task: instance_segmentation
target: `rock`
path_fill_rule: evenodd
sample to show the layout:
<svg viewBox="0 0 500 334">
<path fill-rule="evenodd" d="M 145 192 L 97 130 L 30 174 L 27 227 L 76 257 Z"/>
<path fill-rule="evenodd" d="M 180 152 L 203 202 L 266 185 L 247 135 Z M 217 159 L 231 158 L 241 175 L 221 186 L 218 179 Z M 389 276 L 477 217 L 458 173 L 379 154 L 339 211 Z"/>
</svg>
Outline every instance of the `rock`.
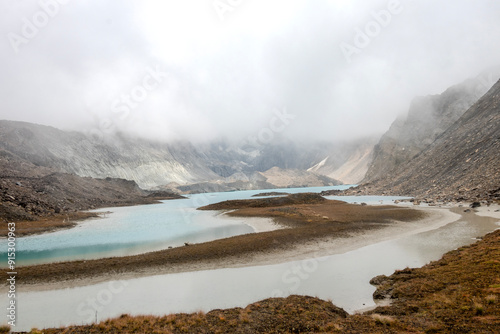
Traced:
<svg viewBox="0 0 500 334">
<path fill-rule="evenodd" d="M 479 202 L 474 202 L 469 206 L 472 208 L 474 208 L 481 207 L 481 203 Z"/>
<path fill-rule="evenodd" d="M 380 285 L 389 280 L 390 278 L 385 275 L 380 275 L 373 278 L 369 281 L 370 284 L 376 286 Z"/>
</svg>

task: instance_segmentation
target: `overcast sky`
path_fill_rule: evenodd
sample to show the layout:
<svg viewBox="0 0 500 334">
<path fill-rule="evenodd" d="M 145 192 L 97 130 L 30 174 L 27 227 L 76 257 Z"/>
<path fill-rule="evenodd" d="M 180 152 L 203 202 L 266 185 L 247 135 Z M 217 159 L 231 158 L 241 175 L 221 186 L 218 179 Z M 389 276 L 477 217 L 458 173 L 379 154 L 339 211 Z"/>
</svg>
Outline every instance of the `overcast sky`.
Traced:
<svg viewBox="0 0 500 334">
<path fill-rule="evenodd" d="M 1 38 L 0 43 L 0 119 L 28 121 L 63 128 L 108 133 L 118 129 L 153 138 L 207 140 L 223 136 L 233 139 L 250 135 L 265 137 L 277 133 L 300 139 L 335 140 L 379 133 L 386 130 L 398 114 L 406 112 L 413 96 L 440 93 L 449 86 L 476 75 L 487 67 L 500 64 L 500 1 L 486 0 L 383 0 L 182 0 L 97 0 L 91 1 L 79 0 L 1 0 L 0 5 Z"/>
</svg>

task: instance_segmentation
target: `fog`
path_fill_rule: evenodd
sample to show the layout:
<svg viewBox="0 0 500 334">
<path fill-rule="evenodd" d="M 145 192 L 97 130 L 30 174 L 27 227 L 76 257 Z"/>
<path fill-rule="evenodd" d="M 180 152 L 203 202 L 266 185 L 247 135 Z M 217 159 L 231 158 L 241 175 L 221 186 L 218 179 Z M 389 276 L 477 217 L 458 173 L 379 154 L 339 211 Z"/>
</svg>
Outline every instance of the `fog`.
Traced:
<svg viewBox="0 0 500 334">
<path fill-rule="evenodd" d="M 122 131 L 155 139 L 205 141 L 223 137 L 235 140 L 251 135 L 279 134 L 292 139 L 337 141 L 384 133 L 398 115 L 406 112 L 412 99 L 418 95 L 437 94 L 449 87 L 500 63 L 500 2 L 488 0 L 396 1 L 301 0 L 107 1 L 5 0 L 0 3 L 1 36 L 0 45 L 0 119 L 26 121 L 68 129 L 104 134 Z"/>
</svg>

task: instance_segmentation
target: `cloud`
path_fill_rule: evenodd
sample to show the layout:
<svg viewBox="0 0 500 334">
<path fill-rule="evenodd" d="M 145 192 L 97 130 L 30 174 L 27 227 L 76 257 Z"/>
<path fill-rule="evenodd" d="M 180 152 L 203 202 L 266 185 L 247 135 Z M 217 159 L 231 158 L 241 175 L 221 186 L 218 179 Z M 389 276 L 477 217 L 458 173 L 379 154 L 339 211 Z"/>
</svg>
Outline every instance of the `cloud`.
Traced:
<svg viewBox="0 0 500 334">
<path fill-rule="evenodd" d="M 106 134 L 118 130 L 160 139 L 206 140 L 221 137 L 237 139 L 258 133 L 269 125 L 277 109 L 285 109 L 295 117 L 282 134 L 295 139 L 336 140 L 380 133 L 386 130 L 398 114 L 405 113 L 414 95 L 441 93 L 449 86 L 476 75 L 485 68 L 498 64 L 500 32 L 497 15 L 500 10 L 500 3 L 487 0 L 446 0 L 438 2 L 402 0 L 372 1 L 322 0 L 314 1 L 296 0 L 221 2 L 228 5 L 222 16 L 211 1 L 98 1 L 67 1 L 57 0 L 23 1 L 8 0 L 0 4 L 1 35 L 0 118 L 41 123 L 67 129 L 92 129 Z M 154 71 L 161 72 L 160 81 L 150 77 Z M 22 42 L 13 43 L 13 36 L 21 37 Z"/>
</svg>

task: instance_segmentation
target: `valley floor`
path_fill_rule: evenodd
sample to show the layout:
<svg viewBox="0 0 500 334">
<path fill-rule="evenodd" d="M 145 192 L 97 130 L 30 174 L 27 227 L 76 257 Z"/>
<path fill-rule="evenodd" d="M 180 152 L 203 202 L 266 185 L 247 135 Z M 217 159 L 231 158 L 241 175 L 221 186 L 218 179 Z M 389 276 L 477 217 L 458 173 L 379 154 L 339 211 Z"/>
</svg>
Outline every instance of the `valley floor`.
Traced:
<svg viewBox="0 0 500 334">
<path fill-rule="evenodd" d="M 306 296 L 291 296 L 287 298 L 272 298 L 241 308 L 213 311 L 205 313 L 167 315 L 162 317 L 144 316 L 133 317 L 126 315 L 92 325 L 44 330 L 44 333 L 296 333 L 457 333 L 494 333 L 500 326 L 500 235 L 497 230 L 474 244 L 448 253 L 440 260 L 418 269 L 403 269 L 388 277 L 377 277 L 372 283 L 379 285 L 375 296 L 392 299 L 392 304 L 360 314 L 350 315 L 330 302 Z M 230 211 L 230 215 L 271 217 L 281 226 L 278 230 L 272 222 L 265 233 L 256 233 L 136 256 L 88 261 L 80 261 L 18 268 L 19 290 L 32 291 L 86 285 L 109 280 L 178 272 L 267 264 L 334 254 L 382 241 L 437 228 L 462 218 L 468 220 L 477 216 L 473 212 L 465 213 L 466 208 L 455 209 L 394 206 L 373 206 L 355 205 L 337 201 L 321 201 L 313 203 L 276 206 L 272 203 L 255 202 L 257 207 L 242 206 L 242 210 Z M 478 215 L 500 218 L 499 206 L 478 208 Z"/>
<path fill-rule="evenodd" d="M 24 291 L 36 291 L 88 285 L 110 280 L 135 278 L 145 276 L 214 269 L 244 267 L 280 263 L 342 253 L 375 243 L 438 228 L 457 220 L 461 216 L 446 209 L 434 208 L 412 208 L 389 206 L 364 206 L 335 201 L 326 201 L 319 203 L 288 206 L 248 209 L 230 212 L 231 215 L 256 216 L 271 216 L 275 223 L 263 220 L 257 227 L 263 233 L 255 233 L 133 256 L 82 261 L 76 261 L 23 267 L 19 268 L 18 283 Z"/>
<path fill-rule="evenodd" d="M 389 277 L 379 277 L 375 280 L 380 284 L 376 294 L 382 295 L 387 294 L 392 298 L 392 305 L 381 307 L 367 313 L 350 315 L 330 302 L 307 296 L 291 296 L 287 298 L 273 298 L 254 303 L 244 308 L 236 308 L 224 310 L 214 310 L 208 313 L 178 314 L 160 317 L 148 316 L 132 317 L 128 315 L 87 326 L 76 326 L 65 328 L 44 330 L 44 333 L 232 333 L 498 333 L 500 326 L 500 257 L 500 230 L 497 230 L 476 243 L 445 254 L 441 260 L 433 262 L 421 268 L 397 271 Z"/>
</svg>

